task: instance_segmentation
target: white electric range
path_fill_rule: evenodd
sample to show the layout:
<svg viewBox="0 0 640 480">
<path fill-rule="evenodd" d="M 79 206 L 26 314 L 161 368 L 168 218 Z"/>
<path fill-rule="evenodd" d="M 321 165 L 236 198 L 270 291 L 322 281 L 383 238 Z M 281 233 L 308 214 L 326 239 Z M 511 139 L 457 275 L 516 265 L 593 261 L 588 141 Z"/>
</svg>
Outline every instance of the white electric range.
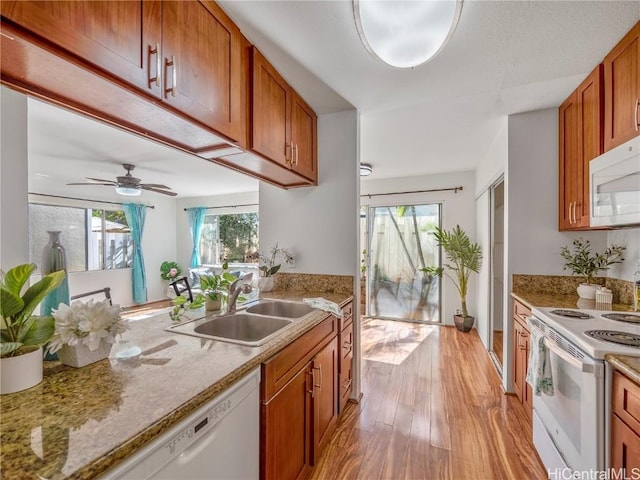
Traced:
<svg viewBox="0 0 640 480">
<path fill-rule="evenodd" d="M 549 351 L 554 389 L 554 396 L 544 395 L 534 396 L 533 435 L 536 448 L 547 470 L 560 472 L 567 468 L 576 471 L 602 471 L 609 466 L 609 439 L 611 372 L 605 365 L 604 356 L 610 353 L 635 356 L 640 356 L 640 314 L 586 309 L 534 308 L 528 322 L 532 332 L 540 332 Z"/>
</svg>

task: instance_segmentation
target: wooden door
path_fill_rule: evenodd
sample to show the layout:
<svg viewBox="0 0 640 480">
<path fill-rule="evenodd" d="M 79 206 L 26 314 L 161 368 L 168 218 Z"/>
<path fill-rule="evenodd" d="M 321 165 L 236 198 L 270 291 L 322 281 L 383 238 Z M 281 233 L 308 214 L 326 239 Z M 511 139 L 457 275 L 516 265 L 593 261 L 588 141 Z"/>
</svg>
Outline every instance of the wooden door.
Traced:
<svg viewBox="0 0 640 480">
<path fill-rule="evenodd" d="M 581 84 L 577 89 L 579 144 L 578 151 L 580 156 L 580 160 L 577 166 L 577 173 L 581 174 L 577 181 L 575 216 L 576 227 L 588 228 L 590 224 L 590 192 L 589 161 L 603 153 L 602 114 L 603 110 L 602 77 L 602 68 L 600 64 Z"/>
<path fill-rule="evenodd" d="M 635 471 L 640 471 L 640 437 L 620 419 L 616 415 L 612 415 L 611 420 L 611 466 L 614 471 L 620 471 L 620 469 L 625 469 L 629 475 Z"/>
<path fill-rule="evenodd" d="M 250 143 L 250 148 L 255 152 L 282 165 L 289 166 L 292 153 L 290 142 L 290 104 L 291 90 L 286 82 L 255 47 L 252 47 L 252 102 L 251 107 L 252 125 Z"/>
<path fill-rule="evenodd" d="M 163 1 L 162 6 L 162 55 L 164 82 L 162 99 L 179 111 L 235 141 L 240 139 L 242 123 L 241 113 L 242 75 L 242 57 L 241 44 L 242 38 L 239 30 L 213 1 Z"/>
<path fill-rule="evenodd" d="M 3 16 L 43 39 L 44 44 L 51 43 L 105 72 L 156 96 L 161 92 L 160 81 L 156 81 L 159 53 L 157 49 L 161 41 L 161 10 L 160 3 L 155 1 L 136 1 L 116 2 L 108 1 L 20 1 L 9 4 L 2 9 Z"/>
<path fill-rule="evenodd" d="M 291 102 L 291 140 L 294 146 L 292 162 L 292 167 L 296 172 L 313 181 L 317 181 L 317 118 L 315 113 L 307 103 L 296 93 L 292 91 Z"/>
<path fill-rule="evenodd" d="M 576 227 L 576 211 L 578 198 L 582 199 L 582 194 L 578 195 L 578 183 L 582 184 L 582 167 L 580 163 L 578 113 L 578 106 L 576 98 L 576 91 L 559 107 L 559 230 L 571 229 Z"/>
<path fill-rule="evenodd" d="M 312 405 L 314 420 L 312 451 L 312 460 L 314 464 L 318 461 L 323 450 L 330 440 L 336 424 L 338 415 L 338 367 L 339 363 L 338 338 L 334 337 L 314 358 L 312 362 L 312 376 L 314 393 L 312 397 Z"/>
<path fill-rule="evenodd" d="M 605 111 L 604 140 L 604 150 L 607 151 L 640 134 L 640 25 L 640 21 L 633 28 L 612 50 L 605 58 L 603 62 L 604 70 Z"/>
<path fill-rule="evenodd" d="M 292 480 L 306 477 L 311 467 L 311 437 L 312 433 L 311 420 L 311 364 L 309 363 L 294 376 L 287 384 L 266 403 L 262 405 L 261 425 L 261 478 L 265 480 Z"/>
</svg>

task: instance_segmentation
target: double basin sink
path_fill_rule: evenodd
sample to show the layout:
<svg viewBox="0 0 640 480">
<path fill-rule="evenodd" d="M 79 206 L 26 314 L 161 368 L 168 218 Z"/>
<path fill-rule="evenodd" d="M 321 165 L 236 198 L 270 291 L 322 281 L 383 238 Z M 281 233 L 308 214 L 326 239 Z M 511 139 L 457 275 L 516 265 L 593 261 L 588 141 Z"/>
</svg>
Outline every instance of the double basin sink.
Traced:
<svg viewBox="0 0 640 480">
<path fill-rule="evenodd" d="M 167 331 L 250 346 L 260 346 L 268 341 L 293 322 L 311 313 L 314 309 L 305 303 L 279 300 L 259 300 L 236 312 L 193 320 L 169 327 Z"/>
</svg>

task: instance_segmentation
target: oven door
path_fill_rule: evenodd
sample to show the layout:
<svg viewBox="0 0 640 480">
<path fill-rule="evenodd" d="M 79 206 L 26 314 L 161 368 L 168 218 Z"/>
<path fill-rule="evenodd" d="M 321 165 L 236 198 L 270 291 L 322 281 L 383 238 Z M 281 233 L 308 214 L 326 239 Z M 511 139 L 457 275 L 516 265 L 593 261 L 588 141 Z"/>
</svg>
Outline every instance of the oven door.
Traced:
<svg viewBox="0 0 640 480">
<path fill-rule="evenodd" d="M 534 416 L 534 443 L 546 467 L 551 469 L 568 467 L 574 470 L 602 469 L 604 465 L 604 363 L 583 354 L 582 359 L 573 346 L 556 337 L 557 341 L 544 338 L 550 353 L 554 391 L 553 397 L 545 394 L 533 397 Z"/>
</svg>

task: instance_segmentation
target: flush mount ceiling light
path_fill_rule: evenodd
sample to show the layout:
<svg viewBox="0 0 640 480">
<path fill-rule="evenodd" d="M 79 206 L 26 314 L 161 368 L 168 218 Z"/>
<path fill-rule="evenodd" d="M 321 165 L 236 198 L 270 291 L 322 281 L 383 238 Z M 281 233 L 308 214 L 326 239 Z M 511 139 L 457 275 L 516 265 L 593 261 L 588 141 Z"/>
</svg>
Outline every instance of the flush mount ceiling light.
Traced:
<svg viewBox="0 0 640 480">
<path fill-rule="evenodd" d="M 460 16 L 463 0 L 353 0 L 354 16 L 358 33 L 363 44 L 373 56 L 393 67 L 402 68 L 413 68 L 428 61 L 441 51 L 454 32 Z"/>
<path fill-rule="evenodd" d="M 115 191 L 119 194 L 125 196 L 138 196 L 141 194 L 141 190 L 139 188 L 122 186 L 116 186 Z"/>
<path fill-rule="evenodd" d="M 360 176 L 369 176 L 372 172 L 372 165 L 367 163 L 361 163 L 360 166 Z"/>
</svg>

